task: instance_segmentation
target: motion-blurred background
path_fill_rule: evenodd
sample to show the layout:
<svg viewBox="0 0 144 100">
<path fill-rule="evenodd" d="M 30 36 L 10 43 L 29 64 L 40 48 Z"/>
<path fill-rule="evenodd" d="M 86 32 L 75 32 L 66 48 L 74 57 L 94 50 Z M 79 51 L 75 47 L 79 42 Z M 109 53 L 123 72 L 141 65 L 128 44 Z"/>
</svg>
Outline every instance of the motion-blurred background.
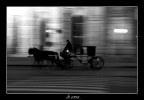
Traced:
<svg viewBox="0 0 144 100">
<path fill-rule="evenodd" d="M 123 7 L 119 6 L 107 7 L 87 7 L 70 7 L 66 6 L 56 7 L 12 7 L 8 6 L 7 9 L 7 69 L 7 93 L 77 93 L 136 93 L 138 89 L 137 58 L 137 46 L 138 34 L 137 30 L 138 8 L 136 7 Z M 67 39 L 70 40 L 73 46 L 96 46 L 96 55 L 101 56 L 104 60 L 104 68 L 100 71 L 94 71 L 90 69 L 88 64 L 83 64 L 79 63 L 75 58 L 74 61 L 74 65 L 75 67 L 70 70 L 60 70 L 49 63 L 45 62 L 46 66 L 41 69 L 31 66 L 33 63 L 33 57 L 28 57 L 28 49 L 31 47 L 36 47 L 42 50 L 49 50 L 59 52 L 65 47 Z"/>
<path fill-rule="evenodd" d="M 64 48 L 67 39 L 69 39 L 74 46 L 81 46 L 79 45 L 88 46 L 96 46 L 96 54 L 105 58 L 110 57 L 119 58 L 124 59 L 137 58 L 137 41 L 138 35 L 137 31 L 138 7 L 123 7 L 119 6 L 107 7 L 69 7 L 65 6 L 61 7 L 12 7 L 8 6 L 7 9 L 7 56 L 27 56 L 28 48 L 32 47 L 36 47 L 42 50 L 50 50 L 59 52 L 60 50 Z"/>
</svg>

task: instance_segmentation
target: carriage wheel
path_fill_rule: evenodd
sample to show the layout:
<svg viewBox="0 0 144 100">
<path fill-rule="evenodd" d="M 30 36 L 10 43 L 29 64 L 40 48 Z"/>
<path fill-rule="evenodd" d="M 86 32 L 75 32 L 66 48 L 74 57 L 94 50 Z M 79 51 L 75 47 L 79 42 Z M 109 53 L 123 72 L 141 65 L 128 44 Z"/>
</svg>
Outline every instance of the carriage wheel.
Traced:
<svg viewBox="0 0 144 100">
<path fill-rule="evenodd" d="M 64 69 L 68 69 L 72 68 L 74 63 L 73 60 L 64 60 L 61 62 L 62 64 L 61 68 Z"/>
<path fill-rule="evenodd" d="M 90 68 L 100 70 L 98 69 L 102 69 L 104 65 L 104 59 L 102 57 L 98 56 L 94 57 L 96 58 L 93 58 L 90 64 Z"/>
</svg>

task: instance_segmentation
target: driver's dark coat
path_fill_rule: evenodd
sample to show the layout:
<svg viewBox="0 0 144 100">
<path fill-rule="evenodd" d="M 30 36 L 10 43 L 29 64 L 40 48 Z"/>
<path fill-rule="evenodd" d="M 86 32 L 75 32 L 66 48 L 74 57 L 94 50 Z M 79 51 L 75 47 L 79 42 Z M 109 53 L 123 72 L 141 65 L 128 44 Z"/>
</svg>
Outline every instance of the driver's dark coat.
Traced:
<svg viewBox="0 0 144 100">
<path fill-rule="evenodd" d="M 68 50 L 72 51 L 72 44 L 69 42 L 68 42 L 65 48 L 64 49 L 64 50 Z"/>
</svg>

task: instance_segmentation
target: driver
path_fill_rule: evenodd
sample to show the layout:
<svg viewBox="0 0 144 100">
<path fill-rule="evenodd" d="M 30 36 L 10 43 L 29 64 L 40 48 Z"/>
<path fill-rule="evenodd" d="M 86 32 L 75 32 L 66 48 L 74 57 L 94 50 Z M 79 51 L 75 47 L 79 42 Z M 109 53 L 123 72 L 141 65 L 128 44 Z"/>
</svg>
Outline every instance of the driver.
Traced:
<svg viewBox="0 0 144 100">
<path fill-rule="evenodd" d="M 69 52 L 72 52 L 72 45 L 69 40 L 66 40 L 67 43 L 65 49 L 64 47 L 64 52 L 66 52 L 66 50 L 69 50 Z"/>
<path fill-rule="evenodd" d="M 67 58 L 68 56 L 68 59 L 70 55 L 73 50 L 72 47 L 72 45 L 69 40 L 66 40 L 67 43 L 66 46 L 61 54 L 61 55 L 63 58 Z"/>
</svg>

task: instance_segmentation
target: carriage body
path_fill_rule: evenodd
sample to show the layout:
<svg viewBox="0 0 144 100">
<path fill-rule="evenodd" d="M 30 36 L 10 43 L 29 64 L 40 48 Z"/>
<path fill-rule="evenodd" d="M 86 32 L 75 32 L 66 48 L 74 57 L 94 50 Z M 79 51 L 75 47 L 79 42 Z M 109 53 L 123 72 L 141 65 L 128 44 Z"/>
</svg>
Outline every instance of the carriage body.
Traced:
<svg viewBox="0 0 144 100">
<path fill-rule="evenodd" d="M 75 46 L 74 49 L 74 54 L 76 57 L 80 62 L 81 63 L 85 63 L 86 64 L 87 63 L 88 64 L 90 60 L 91 59 L 96 56 L 96 46 Z"/>
<path fill-rule="evenodd" d="M 85 64 L 90 64 L 90 68 L 95 69 L 101 69 L 104 65 L 104 59 L 102 57 L 98 56 L 96 56 L 96 46 L 74 46 L 73 49 L 73 53 L 70 54 L 72 55 L 67 55 L 67 58 L 69 59 L 65 59 L 65 58 L 59 62 L 63 64 L 61 64 L 64 69 L 68 69 L 72 67 L 73 67 L 74 63 L 74 59 L 77 59 L 80 63 Z"/>
</svg>

